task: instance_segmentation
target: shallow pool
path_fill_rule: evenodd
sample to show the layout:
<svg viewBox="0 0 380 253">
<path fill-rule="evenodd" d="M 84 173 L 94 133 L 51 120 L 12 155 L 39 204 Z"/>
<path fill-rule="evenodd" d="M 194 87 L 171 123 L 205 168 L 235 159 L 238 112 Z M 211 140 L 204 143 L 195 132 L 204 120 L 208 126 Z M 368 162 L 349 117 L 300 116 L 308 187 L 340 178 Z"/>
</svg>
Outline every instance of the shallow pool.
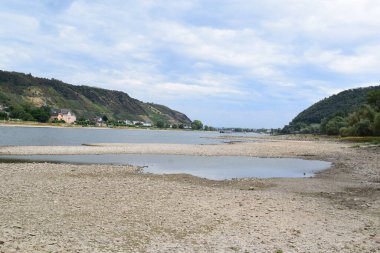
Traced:
<svg viewBox="0 0 380 253">
<path fill-rule="evenodd" d="M 209 179 L 218 180 L 237 178 L 291 178 L 308 177 L 312 176 L 317 172 L 329 168 L 332 164 L 324 161 L 312 160 L 307 160 L 291 158 L 262 158 L 239 156 L 201 156 L 179 155 L 160 155 L 138 154 L 106 154 L 102 155 L 42 155 L 20 156 L 0 156 L 0 161 L 11 160 L 45 161 L 52 162 L 95 164 L 113 164 L 122 165 L 129 164 L 137 166 L 144 166 L 143 171 L 158 174 L 169 174 L 184 173 Z"/>
</svg>

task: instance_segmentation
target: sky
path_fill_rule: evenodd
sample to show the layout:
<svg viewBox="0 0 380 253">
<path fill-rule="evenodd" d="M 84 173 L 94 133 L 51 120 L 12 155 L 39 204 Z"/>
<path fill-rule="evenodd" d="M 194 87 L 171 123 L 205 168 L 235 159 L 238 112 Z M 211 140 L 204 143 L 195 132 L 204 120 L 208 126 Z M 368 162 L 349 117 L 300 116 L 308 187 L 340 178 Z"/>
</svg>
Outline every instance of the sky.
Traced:
<svg viewBox="0 0 380 253">
<path fill-rule="evenodd" d="M 141 0 L 137 1 L 121 0 L 0 0 L 0 70 L 30 73 L 35 76 L 58 79 L 74 85 L 86 85 L 122 91 L 142 101 L 163 104 L 184 113 L 193 120 L 198 119 L 207 125 L 222 127 L 277 128 L 289 123 L 297 114 L 319 100 L 347 89 L 380 84 L 380 0 L 232 0 Z"/>
</svg>

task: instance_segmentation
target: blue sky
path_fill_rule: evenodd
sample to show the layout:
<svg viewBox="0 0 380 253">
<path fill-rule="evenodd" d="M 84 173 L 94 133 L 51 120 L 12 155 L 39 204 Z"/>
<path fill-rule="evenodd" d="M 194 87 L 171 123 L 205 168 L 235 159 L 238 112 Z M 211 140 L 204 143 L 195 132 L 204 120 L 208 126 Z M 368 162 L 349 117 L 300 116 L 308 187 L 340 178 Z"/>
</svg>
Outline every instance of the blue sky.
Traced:
<svg viewBox="0 0 380 253">
<path fill-rule="evenodd" d="M 94 86 L 127 92 L 131 96 L 143 101 L 163 104 L 185 113 L 192 119 L 200 119 L 206 124 L 214 126 L 247 127 L 282 127 L 301 111 L 316 101 L 345 89 L 379 84 L 380 72 L 380 1 L 376 0 L 256 0 L 199 0 L 177 1 L 142 0 L 138 1 L 116 0 L 99 1 L 95 0 L 35 0 L 1 0 L 0 5 L 0 69 L 29 73 L 39 77 L 55 78 L 73 84 Z"/>
</svg>

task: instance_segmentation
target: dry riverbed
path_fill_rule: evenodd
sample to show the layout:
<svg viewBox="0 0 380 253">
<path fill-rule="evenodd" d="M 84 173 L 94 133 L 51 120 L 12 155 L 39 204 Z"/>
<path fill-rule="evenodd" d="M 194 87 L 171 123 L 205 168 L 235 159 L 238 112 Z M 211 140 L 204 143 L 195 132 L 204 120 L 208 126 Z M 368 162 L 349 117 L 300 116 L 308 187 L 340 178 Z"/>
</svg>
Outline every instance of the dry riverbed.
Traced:
<svg viewBox="0 0 380 253">
<path fill-rule="evenodd" d="M 239 155 L 265 157 L 293 157 L 331 161 L 334 167 L 318 174 L 315 178 L 293 179 L 252 179 L 213 181 L 185 175 L 153 175 L 141 173 L 137 168 L 126 166 L 53 164 L 45 163 L 0 163 L 0 252 L 275 252 L 279 250 L 286 252 L 380 252 L 380 148 L 368 146 L 358 147 L 353 144 L 316 140 L 259 139 L 254 142 L 216 145 L 128 144 L 100 144 L 76 147 L 0 147 L 0 154 L 106 154 L 131 153 L 213 155 Z"/>
</svg>

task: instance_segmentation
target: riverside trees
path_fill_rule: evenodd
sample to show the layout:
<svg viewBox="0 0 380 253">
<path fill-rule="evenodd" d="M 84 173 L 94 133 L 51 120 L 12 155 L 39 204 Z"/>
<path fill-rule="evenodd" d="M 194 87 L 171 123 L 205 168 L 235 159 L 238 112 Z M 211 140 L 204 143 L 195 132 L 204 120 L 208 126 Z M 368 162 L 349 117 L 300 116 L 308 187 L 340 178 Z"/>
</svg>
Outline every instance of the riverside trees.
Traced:
<svg viewBox="0 0 380 253">
<path fill-rule="evenodd" d="M 330 135 L 353 136 L 365 136 L 380 135 L 380 91 L 376 90 L 377 91 L 369 91 L 368 96 L 367 105 L 363 105 L 353 112 L 346 117 L 336 116 L 329 119 L 324 119 L 321 124 L 321 128 L 320 129 L 322 133 Z"/>
<path fill-rule="evenodd" d="M 199 120 L 194 120 L 191 125 L 192 129 L 195 130 L 199 130 L 203 129 L 203 123 Z"/>
</svg>

